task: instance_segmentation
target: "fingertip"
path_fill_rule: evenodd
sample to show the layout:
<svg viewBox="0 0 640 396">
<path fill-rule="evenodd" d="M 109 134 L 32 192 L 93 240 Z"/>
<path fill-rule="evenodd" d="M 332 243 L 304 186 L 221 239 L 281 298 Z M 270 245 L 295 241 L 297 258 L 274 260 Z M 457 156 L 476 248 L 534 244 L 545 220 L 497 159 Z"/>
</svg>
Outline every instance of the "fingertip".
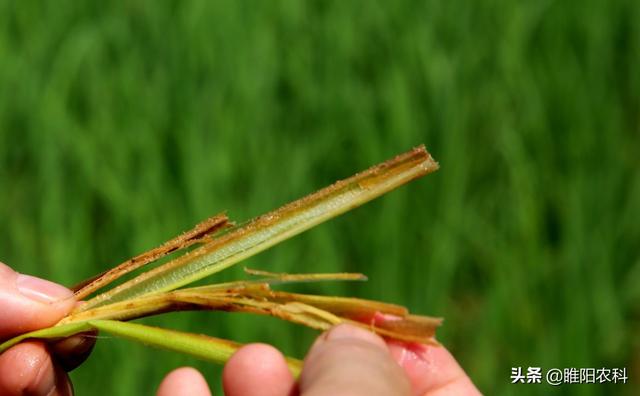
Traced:
<svg viewBox="0 0 640 396">
<path fill-rule="evenodd" d="M 181 367 L 170 372 L 163 380 L 159 386 L 157 394 L 159 396 L 211 396 L 211 392 L 203 375 L 196 369 L 189 367 Z"/>
<path fill-rule="evenodd" d="M 0 262 L 0 280 L 7 277 L 8 275 L 15 274 L 15 270 L 14 272 L 13 269 L 4 263 L 2 262 Z"/>
<path fill-rule="evenodd" d="M 411 383 L 413 393 L 417 395 L 430 395 L 428 396 L 461 394 L 468 395 L 479 395 L 480 393 L 455 359 L 445 347 L 419 344 L 411 344 L 388 340 L 387 344 L 391 354 L 398 364 L 403 368 Z"/>
<path fill-rule="evenodd" d="M 227 396 L 251 396 L 255 395 L 268 396 L 281 396 L 290 394 L 295 385 L 295 381 L 281 352 L 272 346 L 265 344 L 256 343 L 247 345 L 238 350 L 229 360 L 225 366 L 223 373 L 223 387 Z"/>
<path fill-rule="evenodd" d="M 410 391 L 409 382 L 404 373 L 392 358 L 384 341 L 378 336 L 362 328 L 351 325 L 337 325 L 318 338 L 312 347 L 305 360 L 303 370 L 300 377 L 300 391 L 306 395 L 317 395 L 340 394 L 375 396 L 380 395 L 408 395 Z"/>
</svg>

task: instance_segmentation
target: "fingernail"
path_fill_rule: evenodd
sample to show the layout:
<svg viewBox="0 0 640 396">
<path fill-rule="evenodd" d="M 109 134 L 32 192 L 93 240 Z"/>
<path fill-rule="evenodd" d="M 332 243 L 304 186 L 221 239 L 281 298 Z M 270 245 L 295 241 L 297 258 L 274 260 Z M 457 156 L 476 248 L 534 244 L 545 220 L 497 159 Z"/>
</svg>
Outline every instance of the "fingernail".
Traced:
<svg viewBox="0 0 640 396">
<path fill-rule="evenodd" d="M 43 279 L 27 275 L 20 274 L 16 280 L 17 287 L 21 294 L 30 299 L 43 303 L 50 303 L 71 297 L 73 294 L 69 289 L 57 284 Z"/>
<path fill-rule="evenodd" d="M 381 347 L 385 347 L 384 341 L 377 335 L 365 329 L 353 325 L 341 324 L 332 328 L 327 334 L 325 340 L 358 340 L 367 342 Z"/>
</svg>

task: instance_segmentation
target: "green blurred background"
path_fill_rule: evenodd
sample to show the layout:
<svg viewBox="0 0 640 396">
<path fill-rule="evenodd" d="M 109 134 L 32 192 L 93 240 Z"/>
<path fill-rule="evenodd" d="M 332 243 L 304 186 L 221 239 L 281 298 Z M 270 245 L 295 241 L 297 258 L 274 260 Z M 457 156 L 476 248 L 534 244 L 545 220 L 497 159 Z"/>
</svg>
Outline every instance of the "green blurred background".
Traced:
<svg viewBox="0 0 640 396">
<path fill-rule="evenodd" d="M 280 1 L 274 2 L 210 1 L 35 2 L 0 1 L 0 259 L 18 270 L 70 285 L 156 245 L 210 215 L 225 209 L 236 220 L 248 219 L 424 142 L 441 165 L 440 171 L 255 257 L 245 265 L 274 272 L 361 271 L 371 276 L 367 284 L 305 285 L 303 291 L 358 296 L 404 304 L 417 313 L 446 317 L 439 334 L 484 393 L 500 395 L 564 394 L 569 395 L 632 394 L 634 386 L 584 386 L 510 385 L 511 367 L 625 367 L 637 387 L 640 369 L 640 265 L 640 4 L 634 1 Z M 72 373 L 78 394 L 152 394 L 165 372 L 185 363 L 201 368 L 214 388 L 219 387 L 219 369 L 186 357 L 104 337 L 86 364 Z M 244 341 L 267 341 L 301 358 L 316 333 L 274 319 L 222 313 L 179 313 L 146 322 Z M 239 267 L 208 280 L 213 282 L 245 276 Z"/>
</svg>

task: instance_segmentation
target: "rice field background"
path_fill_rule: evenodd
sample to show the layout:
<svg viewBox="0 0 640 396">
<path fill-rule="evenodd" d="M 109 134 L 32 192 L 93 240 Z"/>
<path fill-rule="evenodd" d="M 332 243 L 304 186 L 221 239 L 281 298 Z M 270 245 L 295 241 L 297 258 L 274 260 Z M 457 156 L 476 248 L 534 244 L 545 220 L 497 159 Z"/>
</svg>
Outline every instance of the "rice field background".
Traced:
<svg viewBox="0 0 640 396">
<path fill-rule="evenodd" d="M 366 284 L 306 284 L 297 290 L 380 299 L 405 305 L 415 312 L 446 318 L 438 338 L 449 347 L 482 391 L 494 395 L 631 395 L 640 375 L 640 64 L 640 4 L 633 1 L 453 1 L 162 1 L 66 2 L 0 1 L 0 260 L 25 273 L 46 277 L 69 286 L 160 243 L 210 215 L 226 209 L 232 219 L 246 220 L 424 142 L 441 165 L 440 171 L 276 247 L 244 263 L 251 268 L 283 272 L 360 271 L 371 277 Z M 204 371 L 211 386 L 219 388 L 220 369 L 185 357 L 106 337 L 99 340 L 91 358 L 72 374 L 77 394 L 152 394 L 163 375 L 179 365 L 194 365 Z M 222 313 L 179 313 L 145 322 L 248 342 L 265 341 L 301 358 L 317 333 L 272 319 Z M 631 385 L 511 385 L 511 367 L 626 367 Z M 208 280 L 216 282 L 245 276 L 240 266 Z"/>
</svg>

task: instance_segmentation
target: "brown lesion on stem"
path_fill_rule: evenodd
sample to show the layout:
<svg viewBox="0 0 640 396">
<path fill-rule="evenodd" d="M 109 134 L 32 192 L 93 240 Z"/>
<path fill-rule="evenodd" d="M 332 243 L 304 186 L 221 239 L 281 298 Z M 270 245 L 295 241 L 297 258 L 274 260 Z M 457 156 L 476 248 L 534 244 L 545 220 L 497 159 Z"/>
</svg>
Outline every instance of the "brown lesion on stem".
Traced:
<svg viewBox="0 0 640 396">
<path fill-rule="evenodd" d="M 199 244 L 206 243 L 211 241 L 211 236 L 219 231 L 232 225 L 225 213 L 221 213 L 205 220 L 199 223 L 192 229 L 166 242 L 160 246 L 136 256 L 103 273 L 82 282 L 72 288 L 74 290 L 76 299 L 80 300 L 124 275 L 141 267 L 157 260 L 169 254 L 189 247 L 195 244 Z"/>
</svg>

